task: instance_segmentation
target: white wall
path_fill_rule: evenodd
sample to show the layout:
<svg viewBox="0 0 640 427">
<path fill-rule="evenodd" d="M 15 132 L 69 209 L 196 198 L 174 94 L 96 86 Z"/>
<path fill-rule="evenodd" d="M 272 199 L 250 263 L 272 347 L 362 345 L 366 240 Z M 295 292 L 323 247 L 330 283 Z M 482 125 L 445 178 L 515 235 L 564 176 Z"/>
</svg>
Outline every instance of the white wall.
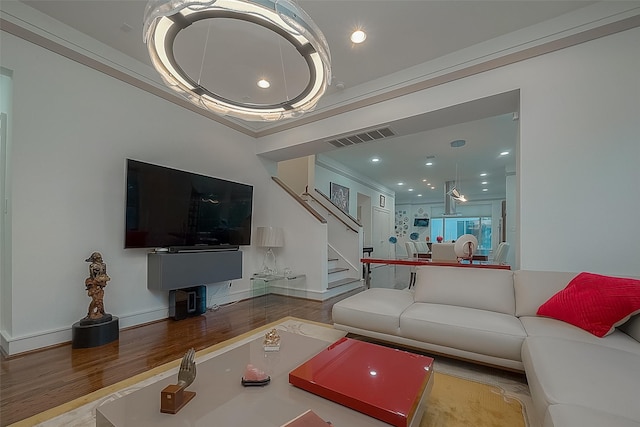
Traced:
<svg viewBox="0 0 640 427">
<path fill-rule="evenodd" d="M 267 213 L 261 222 L 254 221 L 254 228 L 258 226 L 271 226 L 282 227 L 284 232 L 284 247 L 274 249 L 277 259 L 277 267 L 279 271 L 290 268 L 294 275 L 306 275 L 305 289 L 294 289 L 288 294 L 311 299 L 323 300 L 326 289 L 328 263 L 327 244 L 327 225 L 320 222 L 291 197 L 281 188 L 270 180 L 269 190 L 270 198 L 266 205 Z M 265 252 L 265 248 L 257 248 L 258 252 L 249 275 L 260 271 Z"/>
<path fill-rule="evenodd" d="M 487 96 L 519 89 L 521 98 L 519 169 L 516 208 L 518 245 L 513 249 L 523 269 L 580 271 L 585 270 L 606 274 L 640 275 L 637 259 L 640 237 L 636 226 L 640 203 L 640 169 L 637 165 L 640 154 L 638 112 L 640 108 L 640 29 L 636 28 L 404 96 L 284 132 L 264 139 L 262 147 L 277 146 L 278 141 L 296 141 L 316 140 L 334 133 L 374 126 L 400 118 L 437 110 Z"/>
<path fill-rule="evenodd" d="M 3 323 L 2 337 L 9 345 L 8 352 L 13 353 L 71 340 L 71 325 L 85 316 L 90 301 L 85 292 L 84 281 L 88 272 L 84 259 L 93 251 L 102 251 L 111 280 L 105 291 L 105 310 L 119 317 L 121 327 L 167 317 L 167 293 L 148 290 L 146 282 L 147 250 L 123 250 L 125 187 L 125 158 L 132 158 L 254 185 L 254 224 L 269 221 L 271 181 L 262 163 L 256 156 L 253 140 L 228 128 L 8 34 L 2 33 L 2 66 L 13 71 L 14 96 L 13 103 L 11 172 L 12 256 L 11 294 L 2 296 L 11 298 L 11 322 Z M 228 293 L 243 294 L 249 287 L 256 249 L 244 246 L 244 278 L 234 282 L 229 291 L 228 283 L 210 286 L 210 293 L 216 293 L 221 285 L 225 287 L 221 295 L 229 299 Z"/>
<path fill-rule="evenodd" d="M 310 156 L 278 162 L 277 168 L 277 176 L 291 189 L 297 194 L 300 195 L 306 191 L 308 183 L 308 179 L 310 172 L 310 165 L 313 169 L 313 164 L 309 164 L 313 162 L 313 156 Z"/>
<path fill-rule="evenodd" d="M 528 61 L 513 67 L 515 73 L 521 73 L 521 88 L 520 219 L 521 261 L 523 268 L 556 270 L 591 271 L 614 274 L 640 275 L 638 213 L 640 209 L 640 142 L 640 28 L 631 30 Z"/>
</svg>

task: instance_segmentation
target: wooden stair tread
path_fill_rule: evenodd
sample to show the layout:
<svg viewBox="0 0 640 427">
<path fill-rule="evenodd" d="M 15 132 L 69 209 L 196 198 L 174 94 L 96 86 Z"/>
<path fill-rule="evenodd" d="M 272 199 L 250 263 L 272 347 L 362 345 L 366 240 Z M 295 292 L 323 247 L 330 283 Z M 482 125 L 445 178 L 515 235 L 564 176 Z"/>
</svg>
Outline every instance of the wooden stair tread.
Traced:
<svg viewBox="0 0 640 427">
<path fill-rule="evenodd" d="M 346 279 L 342 279 L 331 282 L 328 283 L 328 289 L 336 288 L 337 287 L 356 282 L 360 282 L 361 280 L 357 278 L 344 278 Z"/>
</svg>

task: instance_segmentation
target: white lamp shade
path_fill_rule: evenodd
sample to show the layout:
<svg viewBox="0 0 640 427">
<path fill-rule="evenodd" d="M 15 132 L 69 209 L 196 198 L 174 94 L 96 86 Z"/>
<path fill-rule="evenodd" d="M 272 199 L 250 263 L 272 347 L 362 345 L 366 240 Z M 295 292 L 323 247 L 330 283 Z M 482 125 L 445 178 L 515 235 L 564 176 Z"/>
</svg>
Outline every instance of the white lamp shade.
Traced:
<svg viewBox="0 0 640 427">
<path fill-rule="evenodd" d="M 279 227 L 258 227 L 256 234 L 256 244 L 260 247 L 270 247 L 268 248 L 283 247 L 284 245 L 284 236 L 283 229 Z"/>
</svg>

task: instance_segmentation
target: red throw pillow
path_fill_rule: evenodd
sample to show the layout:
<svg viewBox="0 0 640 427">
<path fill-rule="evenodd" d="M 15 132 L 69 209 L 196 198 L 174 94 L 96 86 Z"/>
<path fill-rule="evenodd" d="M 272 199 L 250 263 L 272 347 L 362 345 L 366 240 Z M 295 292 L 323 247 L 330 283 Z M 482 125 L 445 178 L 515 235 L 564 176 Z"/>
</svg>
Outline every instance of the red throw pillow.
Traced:
<svg viewBox="0 0 640 427">
<path fill-rule="evenodd" d="M 640 280 L 606 276 L 583 272 L 574 277 L 564 289 L 553 296 L 538 308 L 537 314 L 566 322 L 581 328 L 599 337 L 603 337 L 613 332 L 615 328 L 628 320 L 630 316 L 640 312 Z"/>
</svg>

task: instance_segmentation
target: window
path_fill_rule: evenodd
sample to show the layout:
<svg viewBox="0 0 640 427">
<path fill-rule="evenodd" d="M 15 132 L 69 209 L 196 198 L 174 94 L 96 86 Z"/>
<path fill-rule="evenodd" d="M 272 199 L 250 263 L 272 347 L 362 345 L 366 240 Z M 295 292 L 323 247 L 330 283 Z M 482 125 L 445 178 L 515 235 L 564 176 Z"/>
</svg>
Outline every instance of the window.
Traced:
<svg viewBox="0 0 640 427">
<path fill-rule="evenodd" d="M 478 249 L 491 250 L 492 228 L 492 224 L 491 217 L 445 217 L 443 218 L 431 218 L 431 241 L 436 241 L 437 236 L 442 236 L 445 242 L 450 242 L 457 239 L 464 234 L 473 234 L 478 240 Z"/>
</svg>

